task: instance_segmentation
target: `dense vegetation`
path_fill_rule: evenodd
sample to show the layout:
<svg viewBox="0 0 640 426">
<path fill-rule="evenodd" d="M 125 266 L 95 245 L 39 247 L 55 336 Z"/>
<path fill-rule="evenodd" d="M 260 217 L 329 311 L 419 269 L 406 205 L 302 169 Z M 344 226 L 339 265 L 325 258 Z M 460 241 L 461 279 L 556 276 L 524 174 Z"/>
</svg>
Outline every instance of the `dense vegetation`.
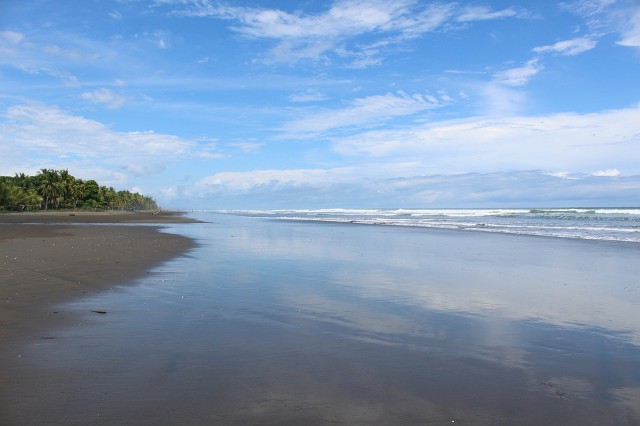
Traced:
<svg viewBox="0 0 640 426">
<path fill-rule="evenodd" d="M 12 177 L 6 176 L 0 176 L 0 210 L 22 211 L 29 210 L 72 209 L 107 209 L 122 210 L 157 209 L 158 207 L 154 199 L 150 197 L 128 191 L 117 191 L 111 187 L 101 186 L 94 180 L 84 180 L 75 178 L 66 170 L 41 169 L 36 176 L 31 176 L 20 173 Z"/>
</svg>

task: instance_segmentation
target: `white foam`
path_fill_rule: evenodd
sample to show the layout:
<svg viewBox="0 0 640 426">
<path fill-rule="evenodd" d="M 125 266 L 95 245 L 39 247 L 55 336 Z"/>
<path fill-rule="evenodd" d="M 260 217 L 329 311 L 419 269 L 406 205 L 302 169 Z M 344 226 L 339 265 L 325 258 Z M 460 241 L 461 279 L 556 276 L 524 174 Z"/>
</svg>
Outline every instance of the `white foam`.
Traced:
<svg viewBox="0 0 640 426">
<path fill-rule="evenodd" d="M 595 209 L 585 208 L 523 209 L 350 209 L 335 208 L 331 209 L 295 209 L 226 211 L 238 214 L 284 220 L 311 221 L 413 227 L 448 229 L 460 229 L 470 231 L 531 235 L 554 237 L 626 241 L 640 242 L 640 209 L 620 208 Z"/>
</svg>

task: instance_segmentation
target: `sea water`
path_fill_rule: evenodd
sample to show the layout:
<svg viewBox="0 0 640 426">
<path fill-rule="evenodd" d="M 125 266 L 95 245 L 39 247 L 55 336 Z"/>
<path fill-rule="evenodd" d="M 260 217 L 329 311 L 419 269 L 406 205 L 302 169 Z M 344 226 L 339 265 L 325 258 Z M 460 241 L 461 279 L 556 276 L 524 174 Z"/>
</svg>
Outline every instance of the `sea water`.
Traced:
<svg viewBox="0 0 640 426">
<path fill-rule="evenodd" d="M 640 242 L 640 208 L 556 208 L 552 209 L 314 209 L 270 210 L 229 210 L 224 213 L 256 217 L 265 217 L 282 220 L 300 220 L 418 227 L 501 233 L 601 240 Z"/>
</svg>

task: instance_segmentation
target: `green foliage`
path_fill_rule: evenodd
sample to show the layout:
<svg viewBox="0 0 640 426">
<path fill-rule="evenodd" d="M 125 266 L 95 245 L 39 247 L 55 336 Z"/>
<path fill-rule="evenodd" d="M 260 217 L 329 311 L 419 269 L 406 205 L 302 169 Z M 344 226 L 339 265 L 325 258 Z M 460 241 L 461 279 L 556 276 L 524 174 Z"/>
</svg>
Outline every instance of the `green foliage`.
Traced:
<svg viewBox="0 0 640 426">
<path fill-rule="evenodd" d="M 84 203 L 89 203 L 97 205 L 100 205 L 103 201 L 100 196 L 100 188 L 98 184 L 95 180 L 89 180 L 84 183 L 83 195 L 82 199 Z"/>
<path fill-rule="evenodd" d="M 74 209 L 78 208 L 127 210 L 154 209 L 158 208 L 156 201 L 150 197 L 128 191 L 117 191 L 111 187 L 100 186 L 95 180 L 84 181 L 73 176 L 66 170 L 41 169 L 36 176 L 28 176 L 23 173 L 17 174 L 13 177 L 5 176 L 0 176 L 0 210 L 18 211 L 44 209 Z"/>
<path fill-rule="evenodd" d="M 34 188 L 24 188 L 18 185 L 9 177 L 0 177 L 0 210 L 10 210 L 14 211 L 33 210 L 38 209 L 42 203 L 42 198 Z"/>
</svg>

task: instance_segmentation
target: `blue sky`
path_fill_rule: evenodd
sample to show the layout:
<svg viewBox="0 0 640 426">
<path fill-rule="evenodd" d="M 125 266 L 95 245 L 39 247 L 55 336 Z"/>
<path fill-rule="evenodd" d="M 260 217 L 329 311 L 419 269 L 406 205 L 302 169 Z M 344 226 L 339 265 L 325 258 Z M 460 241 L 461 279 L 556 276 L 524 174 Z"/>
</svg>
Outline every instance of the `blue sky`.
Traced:
<svg viewBox="0 0 640 426">
<path fill-rule="evenodd" d="M 46 1 L 1 0 L 0 5 L 0 175 L 37 172 L 41 168 L 66 168 L 77 177 L 97 179 L 103 185 L 144 192 L 169 208 L 470 207 L 551 206 L 640 206 L 640 2 L 629 0 L 431 2 L 422 0 L 250 1 L 180 0 Z"/>
</svg>

